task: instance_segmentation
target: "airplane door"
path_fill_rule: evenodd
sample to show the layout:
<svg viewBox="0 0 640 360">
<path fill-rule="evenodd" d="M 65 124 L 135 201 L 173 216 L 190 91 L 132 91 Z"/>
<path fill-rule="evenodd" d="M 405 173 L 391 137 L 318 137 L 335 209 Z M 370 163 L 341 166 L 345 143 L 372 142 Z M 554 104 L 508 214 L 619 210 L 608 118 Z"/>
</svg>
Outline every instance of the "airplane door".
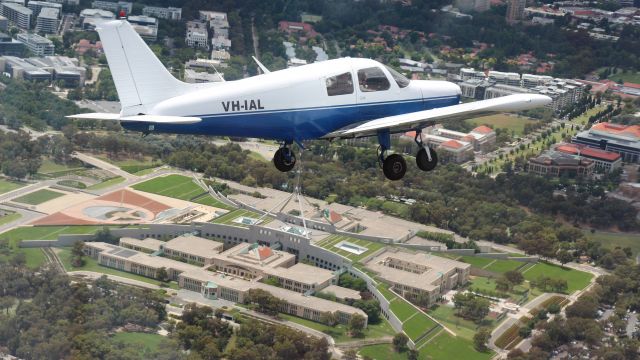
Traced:
<svg viewBox="0 0 640 360">
<path fill-rule="evenodd" d="M 356 84 L 357 100 L 361 115 L 366 119 L 373 119 L 387 116 L 393 113 L 393 105 L 389 103 L 401 98 L 400 89 L 391 82 L 384 70 L 378 66 L 370 66 L 372 67 L 361 68 L 356 71 L 357 85 Z"/>
</svg>

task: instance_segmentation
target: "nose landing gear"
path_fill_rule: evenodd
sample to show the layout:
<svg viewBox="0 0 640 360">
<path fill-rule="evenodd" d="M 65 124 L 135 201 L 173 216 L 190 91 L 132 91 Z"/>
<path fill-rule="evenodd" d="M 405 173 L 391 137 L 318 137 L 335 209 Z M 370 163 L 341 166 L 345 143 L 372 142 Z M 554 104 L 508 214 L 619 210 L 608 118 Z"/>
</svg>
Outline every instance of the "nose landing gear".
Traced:
<svg viewBox="0 0 640 360">
<path fill-rule="evenodd" d="M 296 162 L 296 158 L 295 153 L 291 150 L 290 145 L 285 143 L 276 151 L 274 155 L 273 162 L 275 166 L 279 171 L 283 172 L 287 172 L 293 169 Z"/>
</svg>

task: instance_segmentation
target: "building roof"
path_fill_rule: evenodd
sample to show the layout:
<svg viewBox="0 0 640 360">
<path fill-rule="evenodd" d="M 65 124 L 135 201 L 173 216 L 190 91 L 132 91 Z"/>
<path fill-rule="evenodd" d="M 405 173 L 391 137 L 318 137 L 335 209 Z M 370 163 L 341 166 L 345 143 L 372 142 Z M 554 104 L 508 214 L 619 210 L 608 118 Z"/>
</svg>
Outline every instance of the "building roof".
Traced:
<svg viewBox="0 0 640 360">
<path fill-rule="evenodd" d="M 457 269 L 466 269 L 470 267 L 470 264 L 465 263 L 445 258 L 422 252 L 413 253 L 405 251 L 393 251 L 388 249 L 368 261 L 364 266 L 368 269 L 374 271 L 379 274 L 379 277 L 389 282 L 401 284 L 428 291 L 432 291 L 439 287 L 440 280 L 446 274 Z M 386 265 L 390 261 L 394 261 L 413 264 L 422 269 L 422 273 L 417 273 L 390 267 Z"/>
<path fill-rule="evenodd" d="M 452 139 L 446 141 L 441 144 L 441 146 L 453 149 L 459 149 L 463 147 L 464 145 L 462 143 Z"/>
<path fill-rule="evenodd" d="M 555 150 L 570 154 L 578 155 L 582 156 L 611 162 L 616 161 L 621 158 L 621 155 L 617 153 L 599 149 L 588 147 L 584 145 L 578 144 L 570 144 L 562 143 L 555 147 Z"/>
<path fill-rule="evenodd" d="M 307 285 L 321 284 L 331 280 L 335 277 L 334 273 L 331 271 L 302 263 L 298 263 L 288 268 L 278 267 L 264 270 L 266 274 L 288 279 L 291 279 Z"/>
<path fill-rule="evenodd" d="M 472 132 L 475 132 L 483 134 L 488 134 L 494 131 L 494 130 L 487 126 L 483 125 L 482 125 L 473 129 Z"/>
<path fill-rule="evenodd" d="M 296 256 L 294 255 L 283 251 L 273 250 L 255 243 L 255 244 L 242 243 L 219 254 L 214 255 L 214 258 L 246 267 L 259 268 L 275 268 L 292 260 Z M 269 250 L 261 250 L 266 248 Z"/>
<path fill-rule="evenodd" d="M 166 242 L 151 238 L 147 238 L 143 240 L 138 239 L 129 237 L 124 237 L 120 239 L 120 245 L 125 244 L 142 248 L 154 251 L 158 251 L 162 245 Z"/>
<path fill-rule="evenodd" d="M 640 125 L 632 125 L 630 126 L 606 122 L 602 122 L 592 126 L 589 132 L 602 132 L 614 135 L 633 139 L 634 140 L 640 140 Z"/>
<path fill-rule="evenodd" d="M 206 258 L 212 258 L 217 254 L 221 252 L 223 248 L 223 243 L 206 239 L 192 235 L 182 235 L 171 240 L 163 244 L 163 248 L 181 252 Z"/>
<path fill-rule="evenodd" d="M 543 165 L 570 166 L 588 166 L 594 163 L 593 161 L 585 158 L 581 158 L 576 155 L 572 155 L 564 152 L 549 150 L 547 150 L 542 152 L 539 156 L 529 159 L 529 161 L 535 163 Z"/>
<path fill-rule="evenodd" d="M 102 243 L 92 242 L 88 245 L 94 247 L 103 249 L 101 253 L 103 255 L 114 257 L 133 263 L 146 266 L 157 269 L 164 267 L 166 268 L 184 272 L 198 269 L 199 267 L 178 261 L 158 256 L 154 256 L 118 246 Z"/>
<path fill-rule="evenodd" d="M 360 292 L 355 290 L 343 287 L 336 285 L 331 285 L 321 290 L 321 292 L 334 294 L 338 299 L 352 299 L 357 300 L 361 299 Z"/>
</svg>

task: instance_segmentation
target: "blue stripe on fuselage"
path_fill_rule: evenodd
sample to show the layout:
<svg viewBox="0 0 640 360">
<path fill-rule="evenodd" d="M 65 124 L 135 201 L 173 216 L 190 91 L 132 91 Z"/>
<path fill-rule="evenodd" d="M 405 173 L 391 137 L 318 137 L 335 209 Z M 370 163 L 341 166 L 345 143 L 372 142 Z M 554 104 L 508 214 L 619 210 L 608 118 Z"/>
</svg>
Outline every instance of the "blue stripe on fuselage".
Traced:
<svg viewBox="0 0 640 360">
<path fill-rule="evenodd" d="M 164 124 L 140 122 L 121 122 L 122 126 L 129 130 L 145 132 L 149 130 L 149 126 L 153 125 L 153 132 L 218 136 L 245 137 L 281 140 L 305 140 L 318 138 L 326 134 L 353 124 L 379 118 L 458 104 L 460 100 L 459 96 L 447 96 L 434 98 L 347 105 L 328 107 L 321 107 L 297 109 L 268 110 L 262 111 L 215 114 L 189 115 L 199 117 L 203 120 L 194 124 Z"/>
</svg>

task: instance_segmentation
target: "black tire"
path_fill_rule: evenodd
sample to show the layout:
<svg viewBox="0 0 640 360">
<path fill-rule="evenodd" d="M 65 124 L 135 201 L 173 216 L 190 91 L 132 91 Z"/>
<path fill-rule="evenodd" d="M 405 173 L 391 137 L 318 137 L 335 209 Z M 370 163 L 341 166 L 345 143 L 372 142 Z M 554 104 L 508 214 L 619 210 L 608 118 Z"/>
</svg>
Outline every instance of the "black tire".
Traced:
<svg viewBox="0 0 640 360">
<path fill-rule="evenodd" d="M 273 162 L 276 168 L 277 169 L 282 172 L 287 172 L 293 169 L 295 165 L 296 161 L 295 153 L 287 148 L 279 148 L 274 155 Z M 289 153 L 287 157 L 287 152 Z"/>
<path fill-rule="evenodd" d="M 402 179 L 406 173 L 407 167 L 406 163 L 404 159 L 401 155 L 397 154 L 392 154 L 385 159 L 383 163 L 383 172 L 386 178 L 390 180 L 395 181 Z"/>
<path fill-rule="evenodd" d="M 431 160 L 430 162 L 425 148 L 421 148 L 418 152 L 416 156 L 416 163 L 418 168 L 423 171 L 432 171 L 437 166 L 438 160 L 437 154 L 434 149 L 430 148 Z"/>
</svg>

